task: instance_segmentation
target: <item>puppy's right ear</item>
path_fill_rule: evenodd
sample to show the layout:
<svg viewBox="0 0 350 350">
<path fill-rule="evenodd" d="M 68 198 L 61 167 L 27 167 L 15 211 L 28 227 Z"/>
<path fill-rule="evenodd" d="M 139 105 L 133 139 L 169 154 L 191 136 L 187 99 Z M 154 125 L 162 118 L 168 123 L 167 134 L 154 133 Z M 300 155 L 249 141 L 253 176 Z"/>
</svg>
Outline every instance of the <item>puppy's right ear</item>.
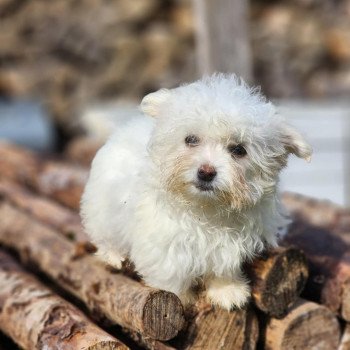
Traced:
<svg viewBox="0 0 350 350">
<path fill-rule="evenodd" d="M 163 104 L 167 101 L 171 94 L 170 90 L 166 89 L 162 89 L 155 92 L 149 94 L 144 97 L 141 103 L 140 107 L 143 112 L 148 115 L 152 117 L 158 117 L 160 113 L 160 109 Z"/>
</svg>

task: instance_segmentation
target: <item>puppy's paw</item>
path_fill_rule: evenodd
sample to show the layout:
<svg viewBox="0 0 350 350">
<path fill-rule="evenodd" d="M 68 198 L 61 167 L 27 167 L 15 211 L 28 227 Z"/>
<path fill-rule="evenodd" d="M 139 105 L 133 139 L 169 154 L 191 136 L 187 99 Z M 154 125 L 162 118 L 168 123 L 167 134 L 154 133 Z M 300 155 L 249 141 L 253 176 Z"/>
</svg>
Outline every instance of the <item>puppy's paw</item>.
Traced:
<svg viewBox="0 0 350 350">
<path fill-rule="evenodd" d="M 229 310 L 234 307 L 241 308 L 247 303 L 250 297 L 250 288 L 248 284 L 244 281 L 238 280 L 234 281 L 230 281 L 225 279 L 219 279 L 219 278 L 211 281 L 208 287 L 207 292 L 207 296 L 211 302 L 211 303 L 219 306 L 224 309 Z"/>
<path fill-rule="evenodd" d="M 197 301 L 198 297 L 198 296 L 195 292 L 191 290 L 187 290 L 186 292 L 182 292 L 182 293 L 178 295 L 181 302 L 184 306 L 195 303 Z"/>
<path fill-rule="evenodd" d="M 121 255 L 116 252 L 112 251 L 98 251 L 96 254 L 97 257 L 102 260 L 107 264 L 117 269 L 121 269 L 122 268 L 122 264 L 124 260 L 124 259 Z"/>
</svg>

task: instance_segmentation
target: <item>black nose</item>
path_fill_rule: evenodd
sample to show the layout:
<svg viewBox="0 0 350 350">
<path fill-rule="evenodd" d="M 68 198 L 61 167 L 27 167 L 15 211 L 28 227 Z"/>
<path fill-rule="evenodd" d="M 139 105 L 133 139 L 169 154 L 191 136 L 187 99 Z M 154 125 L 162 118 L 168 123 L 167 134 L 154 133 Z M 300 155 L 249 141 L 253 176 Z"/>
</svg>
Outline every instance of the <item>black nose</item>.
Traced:
<svg viewBox="0 0 350 350">
<path fill-rule="evenodd" d="M 210 165 L 206 164 L 203 164 L 198 170 L 198 174 L 197 172 L 198 179 L 199 179 L 206 182 L 211 182 L 215 177 L 217 173 L 214 167 Z"/>
</svg>

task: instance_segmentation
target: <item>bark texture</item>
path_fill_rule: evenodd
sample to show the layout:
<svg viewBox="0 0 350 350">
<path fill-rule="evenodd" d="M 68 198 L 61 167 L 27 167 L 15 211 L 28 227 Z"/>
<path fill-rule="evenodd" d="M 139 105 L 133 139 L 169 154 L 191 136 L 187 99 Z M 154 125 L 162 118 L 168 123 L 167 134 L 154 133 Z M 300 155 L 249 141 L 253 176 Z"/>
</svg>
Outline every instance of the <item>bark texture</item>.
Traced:
<svg viewBox="0 0 350 350">
<path fill-rule="evenodd" d="M 300 299 L 288 312 L 287 316 L 282 319 L 270 319 L 267 323 L 265 337 L 265 350 L 280 350 L 301 349 L 324 350 L 337 349 L 340 338 L 340 328 L 337 320 L 330 310 L 323 306 L 310 302 L 305 301 Z"/>
<path fill-rule="evenodd" d="M 309 266 L 310 277 L 304 290 L 303 295 L 305 298 L 323 304 L 346 321 L 350 321 L 350 247 L 341 237 L 332 233 L 328 230 L 300 221 L 296 221 L 290 228 L 288 233 L 284 238 L 284 243 L 297 246 L 304 251 L 307 257 Z"/>
<path fill-rule="evenodd" d="M 247 268 L 248 274 L 252 282 L 252 297 L 255 304 L 260 310 L 273 317 L 280 318 L 284 316 L 290 307 L 297 299 L 305 286 L 308 276 L 308 268 L 306 258 L 303 252 L 299 249 L 291 247 L 285 248 L 281 247 L 269 251 L 265 253 L 260 257 L 254 260 L 252 264 Z"/>
<path fill-rule="evenodd" d="M 17 210 L 3 201 L 0 205 L 0 242 L 18 252 L 24 261 L 29 261 L 62 287 L 84 302 L 87 307 L 95 314 L 100 314 L 113 322 L 141 333 L 152 338 L 160 340 L 168 340 L 176 336 L 178 332 L 184 325 L 183 310 L 180 300 L 172 293 L 147 287 L 121 274 L 112 274 L 92 256 L 88 255 L 77 256 L 75 246 L 52 229 L 32 219 L 28 215 Z"/>
<path fill-rule="evenodd" d="M 56 229 L 61 233 L 62 233 L 69 239 L 78 242 L 88 242 L 89 238 L 84 231 L 81 224 L 81 220 L 79 215 L 71 210 L 48 198 L 39 196 L 27 189 L 5 179 L 0 179 L 0 196 L 4 197 L 15 206 L 26 212 L 38 220 Z"/>
<path fill-rule="evenodd" d="M 5 177 L 31 187 L 41 194 L 51 197 L 70 208 L 78 210 L 80 205 L 80 200 L 83 189 L 88 177 L 88 172 L 86 169 L 63 162 L 57 161 L 47 160 L 40 158 L 34 153 L 16 146 L 1 142 L 0 145 L 0 177 Z"/>
<path fill-rule="evenodd" d="M 75 307 L 55 294 L 22 269 L 8 254 L 0 250 L 0 329 L 15 340 L 17 344 L 26 349 L 84 349 L 88 350 L 109 349 L 120 349 L 127 350 L 128 347 L 92 323 Z"/>
<path fill-rule="evenodd" d="M 170 342 L 176 349 L 191 350 L 197 349 L 204 350 L 220 349 L 231 350 L 241 349 L 250 350 L 255 350 L 259 333 L 257 318 L 252 310 L 236 310 L 228 312 L 219 308 L 215 308 L 203 300 L 201 300 L 187 310 L 187 317 L 189 324 L 186 330 L 177 338 Z"/>
</svg>

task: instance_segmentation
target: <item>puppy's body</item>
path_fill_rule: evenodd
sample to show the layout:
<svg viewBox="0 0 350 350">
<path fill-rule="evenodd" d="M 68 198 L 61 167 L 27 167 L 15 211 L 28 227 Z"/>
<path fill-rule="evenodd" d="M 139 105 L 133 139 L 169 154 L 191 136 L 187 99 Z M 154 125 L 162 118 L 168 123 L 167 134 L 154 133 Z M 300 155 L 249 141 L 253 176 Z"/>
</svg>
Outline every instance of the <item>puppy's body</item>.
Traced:
<svg viewBox="0 0 350 350">
<path fill-rule="evenodd" d="M 249 288 L 241 272 L 242 263 L 262 250 L 266 245 L 275 246 L 277 229 L 285 224 L 277 194 L 278 174 L 285 165 L 290 151 L 304 158 L 309 157 L 311 150 L 298 133 L 287 125 L 277 116 L 273 106 L 233 76 L 218 75 L 172 90 L 162 90 L 146 97 L 142 104 L 143 111 L 156 119 L 146 117 L 132 120 L 117 131 L 95 157 L 82 202 L 82 213 L 86 230 L 99 249 L 102 258 L 113 265 L 119 266 L 123 258 L 128 257 L 134 262 L 137 270 L 149 285 L 174 292 L 185 301 L 192 299 L 191 288 L 201 279 L 204 283 L 211 301 L 227 309 L 244 304 L 249 296 Z"/>
</svg>

